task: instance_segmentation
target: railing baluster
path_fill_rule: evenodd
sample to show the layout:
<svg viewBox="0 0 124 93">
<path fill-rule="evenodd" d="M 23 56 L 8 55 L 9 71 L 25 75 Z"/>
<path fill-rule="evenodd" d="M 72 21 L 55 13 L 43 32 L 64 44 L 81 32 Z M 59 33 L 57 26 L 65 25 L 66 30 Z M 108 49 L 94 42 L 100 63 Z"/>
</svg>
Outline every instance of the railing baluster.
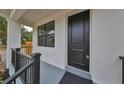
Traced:
<svg viewBox="0 0 124 93">
<path fill-rule="evenodd" d="M 40 55 L 42 54 L 38 53 L 35 53 L 31 55 L 33 56 L 29 56 L 25 54 L 21 53 L 22 51 L 25 51 L 28 55 L 29 53 L 29 51 L 30 49 L 23 48 L 21 51 L 21 52 L 20 52 L 20 48 L 15 48 L 17 49 L 12 49 L 12 62 L 14 63 L 15 67 L 15 74 L 14 74 L 11 76 L 6 80 L 5 81 L 4 83 L 14 83 L 14 84 L 16 83 L 16 79 L 19 78 L 23 81 L 24 81 L 23 83 L 35 84 L 39 84 L 40 83 L 40 79 L 39 81 L 40 77 Z M 13 61 L 14 60 L 16 61 Z"/>
<path fill-rule="evenodd" d="M 35 82 L 33 80 L 33 66 L 31 66 L 31 80 L 32 82 L 31 83 Z"/>
<path fill-rule="evenodd" d="M 25 71 L 25 75 L 24 77 L 25 79 L 24 80 L 26 85 L 27 81 L 27 71 Z"/>
<path fill-rule="evenodd" d="M 14 81 L 14 84 L 16 84 L 16 78 Z"/>
</svg>

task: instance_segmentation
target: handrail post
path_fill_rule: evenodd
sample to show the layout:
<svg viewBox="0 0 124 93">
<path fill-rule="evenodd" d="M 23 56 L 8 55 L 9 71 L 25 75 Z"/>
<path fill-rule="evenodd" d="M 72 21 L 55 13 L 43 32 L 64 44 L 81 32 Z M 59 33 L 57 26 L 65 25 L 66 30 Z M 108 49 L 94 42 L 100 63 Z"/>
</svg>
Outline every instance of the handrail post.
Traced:
<svg viewBox="0 0 124 93">
<path fill-rule="evenodd" d="M 32 59 L 34 63 L 34 71 L 33 76 L 34 82 L 32 83 L 37 84 L 41 83 L 40 82 L 40 58 L 41 54 L 39 53 L 36 53 L 32 54 Z"/>
<path fill-rule="evenodd" d="M 122 84 L 124 84 L 124 58 L 122 61 Z"/>
<path fill-rule="evenodd" d="M 124 84 L 124 56 L 119 56 L 119 59 L 123 60 L 122 61 L 122 84 Z"/>
<path fill-rule="evenodd" d="M 16 69 L 16 65 L 17 59 L 16 60 L 17 50 L 19 53 L 20 49 L 21 48 L 11 48 L 11 62 Z"/>
<path fill-rule="evenodd" d="M 15 67 L 15 49 L 11 48 L 11 62 L 14 67 Z"/>
<path fill-rule="evenodd" d="M 19 67 L 18 69 L 19 64 L 20 60 L 19 62 L 19 57 L 18 52 L 20 52 L 21 48 L 15 48 L 15 72 L 19 69 Z"/>
<path fill-rule="evenodd" d="M 15 48 L 16 51 L 20 52 L 21 48 Z"/>
</svg>

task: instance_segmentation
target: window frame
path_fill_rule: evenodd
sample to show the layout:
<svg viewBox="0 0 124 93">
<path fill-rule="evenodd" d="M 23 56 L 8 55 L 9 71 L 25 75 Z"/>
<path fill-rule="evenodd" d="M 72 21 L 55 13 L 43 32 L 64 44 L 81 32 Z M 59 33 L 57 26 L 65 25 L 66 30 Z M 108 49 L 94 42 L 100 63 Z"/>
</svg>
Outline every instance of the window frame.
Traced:
<svg viewBox="0 0 124 93">
<path fill-rule="evenodd" d="M 51 21 L 45 24 L 41 25 L 37 27 L 38 32 L 37 36 L 38 38 L 37 41 L 38 39 L 37 43 L 39 43 L 36 45 L 44 47 L 49 47 L 54 48 L 55 47 L 55 20 L 54 20 L 52 21 Z M 50 35 L 52 37 L 53 34 L 53 40 L 54 40 L 52 44 L 53 45 L 50 45 L 49 40 Z M 53 23 L 53 28 L 52 26 L 51 30 L 50 30 L 51 29 L 46 27 L 49 27 L 50 22 L 51 23 Z M 49 34 L 50 31 L 53 31 L 54 31 L 53 33 Z M 44 29 L 43 33 L 45 34 L 42 34 L 42 29 Z M 40 29 L 41 29 L 41 30 L 40 31 Z"/>
</svg>

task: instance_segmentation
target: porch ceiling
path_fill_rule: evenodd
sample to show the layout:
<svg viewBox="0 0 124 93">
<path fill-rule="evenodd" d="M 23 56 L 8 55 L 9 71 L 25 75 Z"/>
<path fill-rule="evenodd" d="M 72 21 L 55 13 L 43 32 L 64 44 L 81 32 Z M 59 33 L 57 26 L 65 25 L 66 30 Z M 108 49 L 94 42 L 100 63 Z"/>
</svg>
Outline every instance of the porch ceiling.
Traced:
<svg viewBox="0 0 124 93">
<path fill-rule="evenodd" d="M 11 9 L 0 9 L 0 15 L 7 17 L 11 16 L 10 15 Z"/>
<path fill-rule="evenodd" d="M 38 22 L 36 21 L 40 20 L 46 16 L 50 15 L 50 14 L 59 10 L 60 9 L 0 9 L 0 14 L 2 14 L 2 15 L 11 19 L 20 23 L 21 24 L 23 24 L 29 26 L 33 26 L 35 22 Z"/>
<path fill-rule="evenodd" d="M 34 23 L 43 18 L 46 16 L 47 16 L 56 11 L 58 10 L 56 9 L 27 9 L 25 13 L 23 15 L 19 20 L 20 23 L 30 26 L 33 26 Z"/>
</svg>

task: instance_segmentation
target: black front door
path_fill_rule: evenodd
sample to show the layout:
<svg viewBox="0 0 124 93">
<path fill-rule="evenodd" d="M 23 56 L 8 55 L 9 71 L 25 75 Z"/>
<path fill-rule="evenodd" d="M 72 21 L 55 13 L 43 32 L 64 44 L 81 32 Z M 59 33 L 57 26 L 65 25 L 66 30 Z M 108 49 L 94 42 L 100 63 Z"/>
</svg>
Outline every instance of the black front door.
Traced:
<svg viewBox="0 0 124 93">
<path fill-rule="evenodd" d="M 68 65 L 70 65 L 74 67 L 88 71 L 89 71 L 89 35 L 90 25 L 89 20 L 90 22 L 89 18 L 90 20 L 89 15 L 89 10 L 86 11 L 81 13 L 68 17 Z"/>
</svg>

